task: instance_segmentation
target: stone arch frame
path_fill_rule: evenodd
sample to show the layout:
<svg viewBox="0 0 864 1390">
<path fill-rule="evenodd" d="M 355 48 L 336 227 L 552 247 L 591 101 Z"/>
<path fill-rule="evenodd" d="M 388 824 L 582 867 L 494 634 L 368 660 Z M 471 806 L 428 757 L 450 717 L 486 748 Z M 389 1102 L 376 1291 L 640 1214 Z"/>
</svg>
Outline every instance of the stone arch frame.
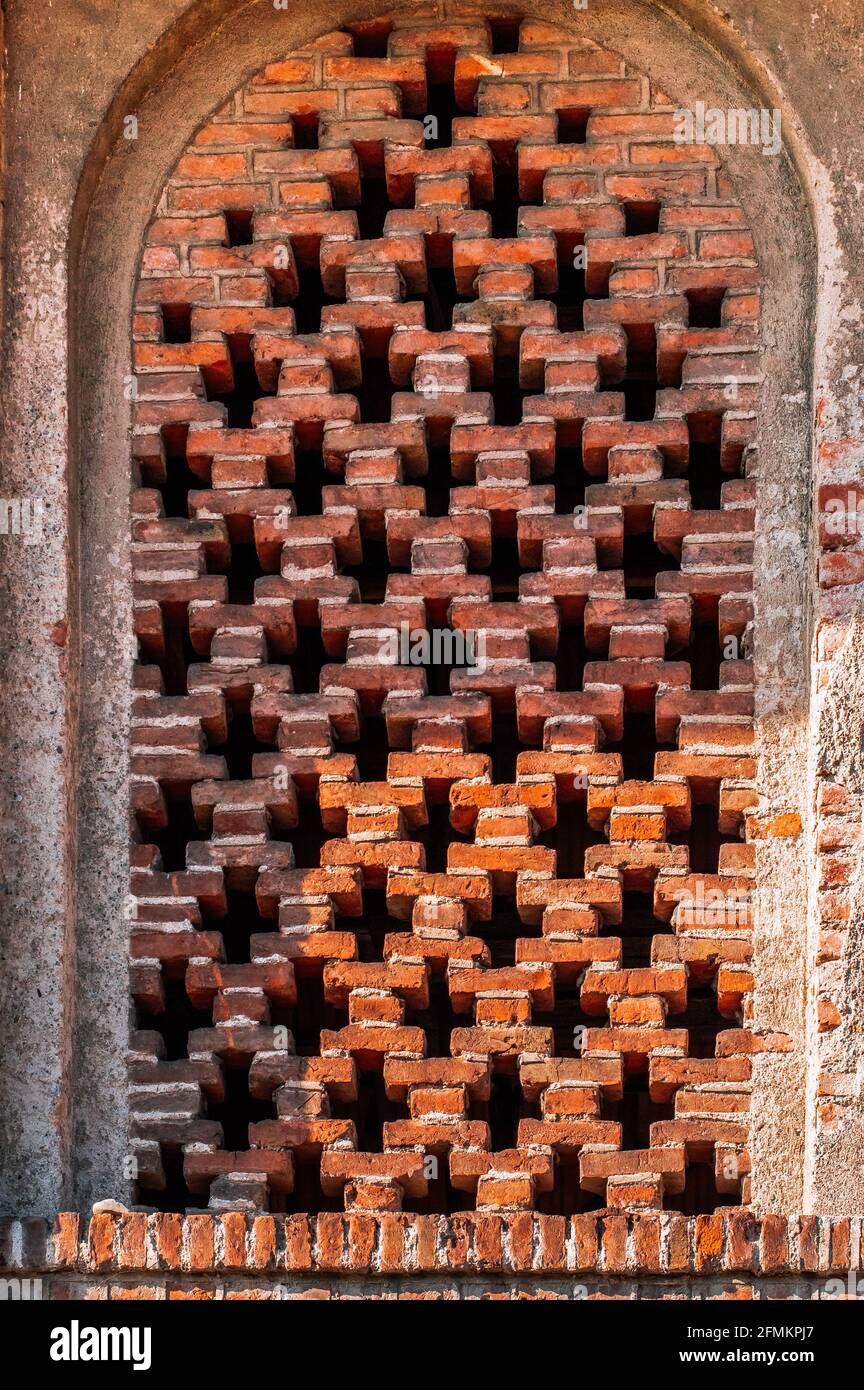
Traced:
<svg viewBox="0 0 864 1390">
<path fill-rule="evenodd" d="M 71 253 L 70 445 L 74 459 L 68 509 L 81 543 L 72 547 L 72 579 L 80 599 L 80 700 L 72 715 L 77 737 L 64 806 L 69 823 L 78 822 L 77 866 L 67 859 L 63 888 L 77 897 L 74 1031 L 67 1015 L 59 1051 L 74 1058 L 73 1123 L 56 1147 L 66 1158 L 66 1175 L 44 1187 L 77 1207 L 109 1190 L 119 1197 L 125 1148 L 126 932 L 122 909 L 126 891 L 126 728 L 117 717 L 116 682 L 128 673 L 129 587 L 126 536 L 128 486 L 124 381 L 129 372 L 127 328 L 138 249 L 157 192 L 202 114 L 271 56 L 348 19 L 372 16 L 379 4 L 337 7 L 303 25 L 266 3 L 235 6 L 200 5 L 186 23 L 167 34 L 118 94 L 88 161 L 75 209 Z M 798 687 L 777 712 L 770 699 L 764 714 L 776 731 L 763 780 L 778 809 L 809 811 L 806 785 L 791 786 L 788 771 L 802 765 L 808 716 L 806 676 L 809 637 L 805 575 L 812 585 L 815 557 L 808 543 L 809 463 L 799 442 L 809 438 L 807 356 L 815 283 L 812 233 L 801 213 L 801 190 L 790 162 L 763 161 L 757 152 L 733 149 L 725 153 L 754 233 L 768 291 L 764 307 L 766 396 L 763 408 L 760 508 L 773 524 L 759 537 L 763 555 L 757 564 L 757 604 L 784 583 L 802 615 L 795 643 Z M 649 72 L 683 104 L 712 91 L 721 105 L 777 105 L 791 118 L 766 79 L 741 52 L 726 66 L 718 55 L 721 28 L 690 3 L 665 8 L 599 2 L 575 18 L 590 36 Z M 761 1209 L 800 1211 L 804 1203 L 803 989 L 790 999 L 784 959 L 799 961 L 802 985 L 809 920 L 803 911 L 788 938 L 764 944 L 764 1026 L 791 1032 L 801 1044 L 767 1076 L 754 1157 L 758 1176 L 760 1144 L 769 1160 L 753 1195 Z M 817 172 L 793 126 L 790 144 L 804 188 L 814 191 Z M 803 856 L 780 846 L 777 866 L 804 895 Z M 132 145 L 111 142 L 132 102 L 139 119 L 139 140 Z M 558 23 L 573 22 L 566 4 L 532 4 L 517 8 Z M 220 90 L 190 110 L 188 89 L 198 90 L 216 72 Z M 120 206 L 133 232 L 119 244 L 106 234 Z M 795 1112 L 771 1104 L 770 1094 L 781 1089 L 796 1098 Z M 69 950 L 56 970 L 71 989 Z M 774 567 L 778 553 L 788 561 L 778 581 Z M 693 59 L 685 77 L 680 73 L 682 53 Z M 79 1172 L 74 1187 L 67 1178 L 71 1166 Z"/>
</svg>

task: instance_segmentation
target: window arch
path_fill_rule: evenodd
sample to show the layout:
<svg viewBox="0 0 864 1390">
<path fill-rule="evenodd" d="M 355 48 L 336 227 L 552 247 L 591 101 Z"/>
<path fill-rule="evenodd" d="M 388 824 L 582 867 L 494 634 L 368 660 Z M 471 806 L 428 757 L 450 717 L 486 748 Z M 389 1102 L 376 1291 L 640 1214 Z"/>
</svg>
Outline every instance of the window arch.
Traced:
<svg viewBox="0 0 864 1390">
<path fill-rule="evenodd" d="M 469 18 L 353 24 L 262 70 L 198 131 L 169 181 L 149 231 L 135 300 L 134 550 L 139 651 L 132 719 L 133 855 L 133 1132 L 141 1196 L 171 1206 L 197 1200 L 277 1209 L 526 1207 L 565 1213 L 608 1204 L 706 1210 L 747 1199 L 753 864 L 747 817 L 757 805 L 752 662 L 753 445 L 759 399 L 759 274 L 747 223 L 712 149 L 677 143 L 675 105 L 611 51 L 544 22 Z"/>
</svg>

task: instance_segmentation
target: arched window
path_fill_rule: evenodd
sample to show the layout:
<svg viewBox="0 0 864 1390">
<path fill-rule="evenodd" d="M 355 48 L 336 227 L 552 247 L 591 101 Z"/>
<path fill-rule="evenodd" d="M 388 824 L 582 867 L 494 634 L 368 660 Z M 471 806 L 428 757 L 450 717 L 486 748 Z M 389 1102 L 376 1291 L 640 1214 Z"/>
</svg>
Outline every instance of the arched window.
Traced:
<svg viewBox="0 0 864 1390">
<path fill-rule="evenodd" d="M 706 1212 L 747 1201 L 757 777 L 753 661 L 754 444 L 760 397 L 760 275 L 751 234 L 702 112 L 683 112 L 616 53 L 548 23 L 472 18 L 352 24 L 263 69 L 200 127 L 169 180 L 147 233 L 134 311 L 133 549 L 138 660 L 133 701 L 132 1115 L 139 1199 L 149 1204 L 280 1211 L 530 1209 L 561 1215 L 608 1206 Z"/>
</svg>

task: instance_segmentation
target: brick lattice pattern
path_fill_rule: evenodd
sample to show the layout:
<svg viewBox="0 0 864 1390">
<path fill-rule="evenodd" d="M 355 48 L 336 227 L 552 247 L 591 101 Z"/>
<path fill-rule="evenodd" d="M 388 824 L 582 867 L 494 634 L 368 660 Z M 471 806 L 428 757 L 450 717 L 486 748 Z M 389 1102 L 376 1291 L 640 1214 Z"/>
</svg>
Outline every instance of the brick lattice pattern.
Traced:
<svg viewBox="0 0 864 1390">
<path fill-rule="evenodd" d="M 136 302 L 133 536 L 137 665 L 133 709 L 132 1109 L 140 1201 L 165 1208 L 294 1212 L 539 1212 L 553 1218 L 603 1208 L 703 1213 L 748 1202 L 747 1109 L 754 1036 L 747 1028 L 752 990 L 749 902 L 758 825 L 750 636 L 760 277 L 732 185 L 709 148 L 674 143 L 672 103 L 613 54 L 546 23 L 461 19 L 358 24 L 266 68 L 207 122 L 179 161 L 148 232 Z"/>
</svg>

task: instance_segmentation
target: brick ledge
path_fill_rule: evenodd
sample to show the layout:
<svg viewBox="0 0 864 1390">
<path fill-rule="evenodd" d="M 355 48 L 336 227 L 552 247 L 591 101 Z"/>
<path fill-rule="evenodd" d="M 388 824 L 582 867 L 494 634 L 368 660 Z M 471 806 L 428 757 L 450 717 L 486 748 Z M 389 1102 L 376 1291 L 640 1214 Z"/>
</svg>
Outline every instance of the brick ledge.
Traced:
<svg viewBox="0 0 864 1390">
<path fill-rule="evenodd" d="M 763 1276 L 842 1273 L 862 1266 L 862 1217 L 764 1216 L 737 1209 L 708 1216 L 688 1217 L 676 1212 L 622 1214 L 599 1211 L 566 1217 L 532 1213 L 421 1215 L 411 1213 L 284 1215 L 142 1213 L 98 1214 L 85 1221 L 75 1213 L 61 1213 L 51 1227 L 43 1220 L 0 1220 L 0 1272 L 72 1272 L 86 1276 L 105 1274 L 314 1274 L 344 1275 L 513 1274 L 689 1277 L 736 1273 Z"/>
</svg>

